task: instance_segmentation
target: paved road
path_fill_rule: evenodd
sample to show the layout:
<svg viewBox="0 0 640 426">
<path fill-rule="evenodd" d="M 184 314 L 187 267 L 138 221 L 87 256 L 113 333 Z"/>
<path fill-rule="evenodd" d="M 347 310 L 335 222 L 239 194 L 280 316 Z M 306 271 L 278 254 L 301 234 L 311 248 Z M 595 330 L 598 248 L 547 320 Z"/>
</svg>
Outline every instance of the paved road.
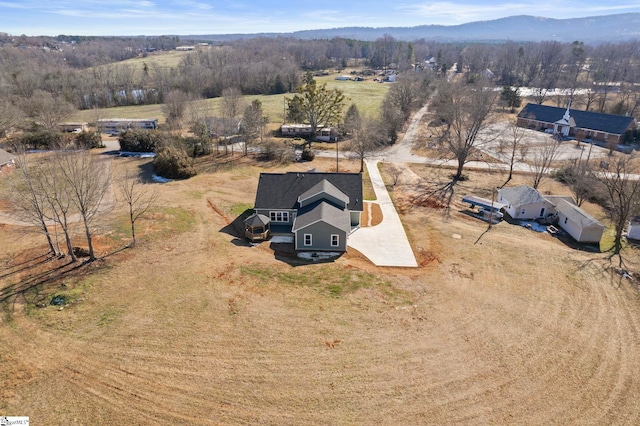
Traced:
<svg viewBox="0 0 640 426">
<path fill-rule="evenodd" d="M 378 266 L 409 267 L 417 267 L 418 265 L 402 224 L 377 167 L 379 160 L 367 160 L 365 161 L 378 203 L 382 209 L 383 221 L 376 226 L 361 228 L 349 236 L 348 245 L 357 250 L 365 256 L 373 263 Z"/>
</svg>

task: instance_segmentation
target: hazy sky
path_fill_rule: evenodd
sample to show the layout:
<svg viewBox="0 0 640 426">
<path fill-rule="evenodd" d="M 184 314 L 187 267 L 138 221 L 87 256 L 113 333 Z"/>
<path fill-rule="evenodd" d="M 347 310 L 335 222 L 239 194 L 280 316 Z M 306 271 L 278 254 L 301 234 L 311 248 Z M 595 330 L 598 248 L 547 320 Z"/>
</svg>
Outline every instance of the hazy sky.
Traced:
<svg viewBox="0 0 640 426">
<path fill-rule="evenodd" d="M 574 0 L 568 1 L 530 0 L 506 2 L 473 0 L 431 1 L 409 0 L 366 1 L 340 0 L 136 0 L 90 0 L 86 1 L 52 0 L 0 0 L 0 31 L 14 35 L 113 35 L 214 34 L 272 32 L 289 32 L 307 29 L 318 29 L 355 26 L 381 27 L 392 26 L 412 26 L 430 24 L 451 25 L 516 15 L 529 15 L 554 18 L 570 18 L 632 12 L 640 12 L 640 1 L 628 0 Z"/>
</svg>

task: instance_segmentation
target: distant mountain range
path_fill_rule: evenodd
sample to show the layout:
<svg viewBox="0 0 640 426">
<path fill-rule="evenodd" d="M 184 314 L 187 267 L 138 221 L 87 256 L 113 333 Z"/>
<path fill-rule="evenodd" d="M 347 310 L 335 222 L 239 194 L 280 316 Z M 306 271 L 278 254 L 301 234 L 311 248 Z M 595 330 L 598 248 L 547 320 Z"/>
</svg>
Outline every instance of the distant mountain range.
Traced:
<svg viewBox="0 0 640 426">
<path fill-rule="evenodd" d="M 591 44 L 626 41 L 640 38 L 640 13 L 628 13 L 581 18 L 563 19 L 544 18 L 525 15 L 510 17 L 487 21 L 480 21 L 451 26 L 439 25 L 426 25 L 411 27 L 383 27 L 379 28 L 363 27 L 350 27 L 329 29 L 300 31 L 288 33 L 235 34 L 229 35 L 195 35 L 179 36 L 185 40 L 221 41 L 245 38 L 264 37 L 292 37 L 300 39 L 330 39 L 336 37 L 369 41 L 373 41 L 387 34 L 399 40 L 410 41 L 422 39 L 446 42 L 472 42 L 535 41 L 554 40 L 562 42 L 580 41 Z"/>
</svg>

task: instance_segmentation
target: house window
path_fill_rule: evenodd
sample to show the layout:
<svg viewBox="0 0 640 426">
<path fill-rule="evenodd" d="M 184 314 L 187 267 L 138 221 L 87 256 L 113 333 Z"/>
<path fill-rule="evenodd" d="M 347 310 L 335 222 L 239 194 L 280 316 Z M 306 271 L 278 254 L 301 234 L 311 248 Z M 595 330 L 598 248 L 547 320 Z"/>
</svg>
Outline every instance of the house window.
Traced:
<svg viewBox="0 0 640 426">
<path fill-rule="evenodd" d="M 332 234 L 331 237 L 331 247 L 338 247 L 339 245 L 339 235 L 337 234 Z"/>
<path fill-rule="evenodd" d="M 565 217 L 564 222 L 566 225 L 567 221 L 568 218 Z"/>
<path fill-rule="evenodd" d="M 312 234 L 304 234 L 304 246 L 311 246 L 312 244 Z"/>
<path fill-rule="evenodd" d="M 522 209 L 521 214 L 522 215 L 524 215 L 526 210 L 524 209 Z"/>
<path fill-rule="evenodd" d="M 270 220 L 273 222 L 289 222 L 289 212 L 285 211 L 273 211 L 271 212 L 270 213 Z"/>
</svg>

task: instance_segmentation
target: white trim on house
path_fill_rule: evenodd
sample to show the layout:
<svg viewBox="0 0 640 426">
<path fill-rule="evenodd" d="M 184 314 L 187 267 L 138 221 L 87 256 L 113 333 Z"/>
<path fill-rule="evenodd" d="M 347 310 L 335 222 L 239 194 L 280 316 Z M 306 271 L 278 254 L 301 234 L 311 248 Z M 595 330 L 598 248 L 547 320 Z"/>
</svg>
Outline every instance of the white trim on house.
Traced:
<svg viewBox="0 0 640 426">
<path fill-rule="evenodd" d="M 306 247 L 312 246 L 313 244 L 313 234 L 303 234 L 303 245 Z"/>
<path fill-rule="evenodd" d="M 269 211 L 269 218 L 271 222 L 278 223 L 288 223 L 290 220 L 291 215 L 289 211 L 283 211 L 278 210 L 276 211 Z"/>
</svg>

